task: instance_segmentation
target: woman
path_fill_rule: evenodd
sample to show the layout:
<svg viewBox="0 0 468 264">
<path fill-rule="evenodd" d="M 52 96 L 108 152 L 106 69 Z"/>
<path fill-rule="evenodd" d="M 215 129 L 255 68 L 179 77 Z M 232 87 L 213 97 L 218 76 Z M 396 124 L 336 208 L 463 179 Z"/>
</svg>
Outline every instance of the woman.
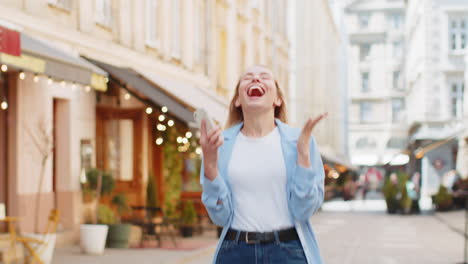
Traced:
<svg viewBox="0 0 468 264">
<path fill-rule="evenodd" d="M 219 127 L 206 132 L 206 123 L 202 121 L 200 142 L 203 152 L 203 162 L 200 179 L 203 189 L 202 200 L 213 222 L 224 228 L 212 263 L 226 264 L 235 263 L 279 263 L 283 264 L 322 263 L 317 242 L 308 218 L 322 205 L 324 192 L 324 176 L 323 165 L 315 141 L 311 135 L 312 129 L 326 114 L 307 121 L 302 131 L 286 125 L 286 108 L 283 94 L 269 69 L 263 66 L 253 66 L 242 75 L 236 87 L 236 91 L 230 105 L 227 129 L 223 133 Z"/>
</svg>

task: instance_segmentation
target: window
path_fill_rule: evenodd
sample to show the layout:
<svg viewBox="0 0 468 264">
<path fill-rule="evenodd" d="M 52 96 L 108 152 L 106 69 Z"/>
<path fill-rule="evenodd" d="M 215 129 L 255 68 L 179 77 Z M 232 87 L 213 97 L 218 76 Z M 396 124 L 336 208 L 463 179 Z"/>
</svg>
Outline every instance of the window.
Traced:
<svg viewBox="0 0 468 264">
<path fill-rule="evenodd" d="M 370 44 L 361 44 L 360 47 L 360 59 L 361 61 L 365 61 L 369 59 L 370 51 L 371 47 Z"/>
<path fill-rule="evenodd" d="M 394 149 L 403 149 L 406 147 L 407 141 L 405 138 L 393 137 L 389 139 L 387 143 L 387 148 Z"/>
<path fill-rule="evenodd" d="M 400 82 L 400 71 L 393 71 L 393 89 L 397 90 L 401 90 L 402 88 Z"/>
<path fill-rule="evenodd" d="M 357 149 L 371 149 L 376 148 L 377 145 L 375 140 L 367 137 L 361 137 L 356 141 L 356 145 L 355 143 Z"/>
<path fill-rule="evenodd" d="M 450 104 L 451 110 L 451 114 L 452 118 L 456 118 L 457 119 L 462 118 L 463 114 L 464 96 L 464 92 L 465 86 L 464 84 L 461 80 L 460 82 L 456 82 L 452 83 L 451 88 L 451 97 L 450 95 L 451 100 Z"/>
<path fill-rule="evenodd" d="M 176 58 L 180 58 L 181 54 L 181 38 L 182 14 L 181 1 L 179 0 L 173 0 L 172 3 L 172 56 Z"/>
<path fill-rule="evenodd" d="M 110 28 L 112 24 L 112 9 L 111 0 L 96 0 L 96 22 L 102 25 Z"/>
<path fill-rule="evenodd" d="M 369 82 L 369 74 L 368 72 L 365 72 L 361 73 L 361 92 L 366 93 L 370 91 Z"/>
<path fill-rule="evenodd" d="M 400 29 L 402 26 L 402 14 L 398 13 L 394 13 L 389 15 L 390 24 L 393 29 Z"/>
<path fill-rule="evenodd" d="M 366 13 L 361 13 L 363 14 L 359 14 L 358 17 L 359 23 L 359 27 L 362 29 L 368 28 L 369 23 L 370 15 Z"/>
<path fill-rule="evenodd" d="M 146 43 L 153 47 L 158 45 L 159 36 L 158 35 L 159 31 L 158 28 L 159 24 L 158 21 L 159 17 L 158 6 L 158 0 L 146 0 Z"/>
<path fill-rule="evenodd" d="M 392 122 L 394 123 L 403 122 L 405 103 L 404 105 L 404 100 L 401 98 L 395 98 L 397 99 L 392 99 Z"/>
<path fill-rule="evenodd" d="M 451 18 L 449 21 L 449 47 L 451 51 L 462 51 L 465 49 L 467 40 L 467 35 L 468 33 L 467 28 L 468 18 L 466 17 L 460 17 L 458 18 Z"/>
<path fill-rule="evenodd" d="M 65 10 L 70 11 L 72 8 L 73 4 L 73 0 L 48 0 L 49 5 L 51 5 Z"/>
<path fill-rule="evenodd" d="M 391 44 L 393 44 L 393 53 L 392 51 L 393 56 L 397 58 L 401 57 L 402 53 L 402 46 L 401 41 L 395 41 Z"/>
<path fill-rule="evenodd" d="M 194 15 L 194 30 L 195 34 L 193 34 L 194 38 L 194 45 L 195 63 L 200 65 L 204 63 L 204 55 L 206 32 L 205 19 L 206 10 L 204 5 L 204 1 L 195 3 L 197 4 Z"/>
<path fill-rule="evenodd" d="M 364 101 L 360 103 L 360 119 L 361 123 L 370 122 L 371 120 L 372 106 L 371 102 L 365 101 Z"/>
</svg>

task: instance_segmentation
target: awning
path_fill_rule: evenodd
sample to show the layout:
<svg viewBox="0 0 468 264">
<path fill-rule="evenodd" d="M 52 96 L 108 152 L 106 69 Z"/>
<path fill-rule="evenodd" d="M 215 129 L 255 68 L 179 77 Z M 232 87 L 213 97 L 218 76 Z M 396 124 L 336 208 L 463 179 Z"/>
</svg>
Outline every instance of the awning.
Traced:
<svg viewBox="0 0 468 264">
<path fill-rule="evenodd" d="M 346 167 L 349 170 L 353 170 L 357 171 L 359 169 L 358 168 L 354 166 L 343 157 L 341 157 L 338 155 L 334 154 L 329 150 L 325 147 L 324 147 L 320 149 L 320 153 L 324 163 L 331 163 L 329 164 L 335 167 L 337 167 L 334 165 L 338 165 Z"/>
<path fill-rule="evenodd" d="M 360 166 L 375 166 L 379 164 L 379 156 L 377 155 L 368 154 L 366 155 L 360 154 L 356 154 L 351 156 L 351 162 L 353 165 Z"/>
<path fill-rule="evenodd" d="M 0 53 L 0 62 L 19 69 L 49 76 L 55 79 L 64 80 L 89 85 L 95 89 L 101 91 L 107 91 L 107 73 L 82 58 L 70 55 L 63 51 L 53 47 L 39 40 L 25 34 L 21 32 L 21 56 L 14 56 L 3 53 Z"/>
<path fill-rule="evenodd" d="M 105 70 L 111 75 L 111 79 L 115 78 L 121 83 L 125 85 L 130 89 L 133 89 L 144 96 L 155 104 L 161 106 L 166 106 L 171 114 L 175 117 L 188 124 L 194 122 L 193 113 L 191 110 L 185 107 L 174 98 L 162 91 L 158 85 L 149 81 L 136 71 L 132 69 L 113 66 L 105 63 L 93 60 L 88 58 L 89 61 L 97 65 L 101 68 Z"/>
</svg>

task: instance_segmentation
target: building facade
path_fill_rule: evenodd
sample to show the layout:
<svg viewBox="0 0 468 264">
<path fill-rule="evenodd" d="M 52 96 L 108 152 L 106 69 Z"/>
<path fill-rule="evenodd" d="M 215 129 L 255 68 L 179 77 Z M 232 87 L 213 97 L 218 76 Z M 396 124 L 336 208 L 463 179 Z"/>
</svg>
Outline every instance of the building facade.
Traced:
<svg viewBox="0 0 468 264">
<path fill-rule="evenodd" d="M 294 116 L 293 123 L 297 126 L 302 127 L 308 118 L 313 118 L 328 111 L 328 117 L 319 124 L 314 130 L 314 135 L 317 141 L 324 159 L 330 159 L 348 166 L 347 135 L 347 116 L 346 112 L 348 99 L 346 95 L 346 68 L 344 68 L 346 57 L 346 37 L 339 21 L 335 22 L 329 3 L 324 0 L 317 1 L 295 1 L 294 29 L 295 33 L 292 39 L 292 79 L 295 89 L 290 93 Z"/>
<path fill-rule="evenodd" d="M 450 170 L 463 167 L 467 164 L 466 153 L 466 142 L 463 123 L 466 118 L 466 100 L 467 96 L 465 79 L 466 69 L 466 39 L 468 35 L 468 3 L 462 0 L 436 1 L 438 0 L 422 1 L 407 1 L 407 23 L 405 32 L 407 36 L 406 43 L 407 48 L 405 64 L 406 85 L 408 89 L 407 102 L 407 116 L 410 127 L 410 142 L 416 155 L 413 164 L 413 169 L 421 171 L 423 184 L 423 194 L 429 195 L 437 192 L 441 177 Z M 466 172 L 462 169 L 462 176 L 466 177 Z"/>
<path fill-rule="evenodd" d="M 55 139 L 54 151 L 46 162 L 42 190 L 41 219 L 45 219 L 49 208 L 58 207 L 62 212 L 61 229 L 70 239 L 75 238 L 78 225 L 83 222 L 80 177 L 83 167 L 93 167 L 113 171 L 117 182 L 117 190 L 128 192 L 131 205 L 139 205 L 145 202 L 145 190 L 149 175 L 154 175 L 161 200 L 166 198 L 163 193 L 172 192 L 167 186 L 169 145 L 174 144 L 176 152 L 186 152 L 181 167 L 188 168 L 186 162 L 194 153 L 187 153 L 195 134 L 189 113 L 202 106 L 223 126 L 226 119 L 228 103 L 239 76 L 250 64 L 263 64 L 272 68 L 280 84 L 288 95 L 288 54 L 289 44 L 286 28 L 288 1 L 178 0 L 148 0 L 142 1 L 100 0 L 86 1 L 58 0 L 24 1 L 2 0 L 0 4 L 0 26 L 32 38 L 60 53 L 66 53 L 63 57 L 84 60 L 98 66 L 89 70 L 101 74 L 99 90 L 90 84 L 79 83 L 73 79 L 24 68 L 16 61 L 0 61 L 9 68 L 4 71 L 0 79 L 3 87 L 0 94 L 3 98 L 0 119 L 0 165 L 9 164 L 0 170 L 0 190 L 9 190 L 0 194 L 0 203 L 7 204 L 7 215 L 22 217 L 20 228 L 26 231 L 33 229 L 32 213 L 27 207 L 37 196 L 38 176 L 41 166 L 40 153 L 34 151 L 34 138 L 29 135 L 28 129 L 34 130 L 39 120 Z M 176 128 L 176 132 L 169 137 L 164 131 Z M 184 178 L 190 174 L 182 169 Z M 44 67 L 50 70 L 51 62 Z"/>
<path fill-rule="evenodd" d="M 346 9 L 346 23 L 350 42 L 348 52 L 349 57 L 348 70 L 349 93 L 351 100 L 349 111 L 350 134 L 349 140 L 351 160 L 354 165 L 365 166 L 377 166 L 387 164 L 407 162 L 407 160 L 400 161 L 399 154 L 406 146 L 407 131 L 406 118 L 406 102 L 405 97 L 407 92 L 403 80 L 403 68 L 405 16 L 405 8 L 404 1 L 376 0 L 357 0 L 349 3 Z"/>
</svg>

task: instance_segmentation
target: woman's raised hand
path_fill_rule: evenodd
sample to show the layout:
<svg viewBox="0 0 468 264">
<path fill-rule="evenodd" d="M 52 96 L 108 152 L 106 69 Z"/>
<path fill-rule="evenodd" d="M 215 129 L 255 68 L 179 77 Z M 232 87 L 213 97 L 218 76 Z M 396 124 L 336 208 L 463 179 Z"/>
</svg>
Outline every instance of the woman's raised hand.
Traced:
<svg viewBox="0 0 468 264">
<path fill-rule="evenodd" d="M 307 121 L 304 126 L 298 139 L 297 145 L 298 157 L 298 164 L 303 167 L 307 168 L 311 166 L 310 161 L 310 150 L 309 146 L 310 146 L 311 135 L 314 128 L 318 122 L 319 122 L 326 117 L 327 117 L 328 113 L 323 113 L 314 119 L 310 118 Z"/>
<path fill-rule="evenodd" d="M 218 173 L 217 169 L 218 153 L 218 148 L 222 145 L 224 141 L 224 137 L 223 137 L 221 128 L 216 126 L 215 128 L 208 132 L 206 126 L 206 122 L 204 119 L 201 124 L 201 131 L 200 144 L 203 152 L 204 168 L 205 175 L 209 180 L 213 181 L 216 177 Z"/>
</svg>

